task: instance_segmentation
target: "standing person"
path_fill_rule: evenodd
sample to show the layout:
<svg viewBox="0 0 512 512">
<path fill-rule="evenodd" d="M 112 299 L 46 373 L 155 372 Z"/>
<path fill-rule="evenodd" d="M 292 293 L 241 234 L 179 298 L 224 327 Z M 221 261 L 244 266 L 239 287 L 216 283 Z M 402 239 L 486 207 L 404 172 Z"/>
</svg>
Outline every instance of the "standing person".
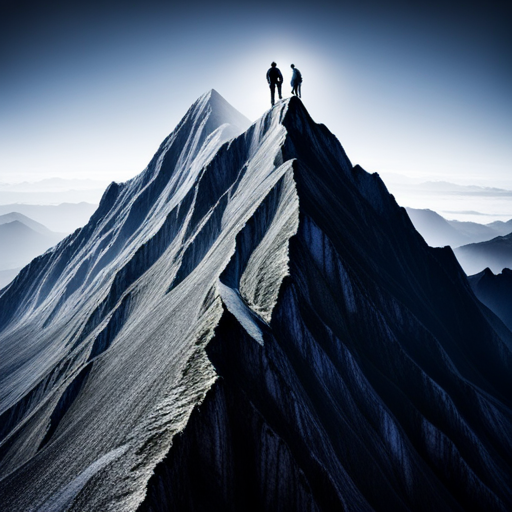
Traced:
<svg viewBox="0 0 512 512">
<path fill-rule="evenodd" d="M 301 97 L 301 90 L 302 76 L 300 72 L 297 68 L 295 68 L 294 64 L 290 64 L 293 71 L 293 73 L 291 81 L 292 90 L 292 94 L 297 95 L 300 99 Z"/>
<path fill-rule="evenodd" d="M 267 81 L 269 85 L 271 92 L 271 105 L 274 106 L 275 102 L 275 88 L 277 84 L 279 99 L 282 99 L 281 88 L 283 80 L 282 75 L 280 71 L 276 66 L 276 62 L 271 62 L 271 68 L 267 72 Z"/>
</svg>

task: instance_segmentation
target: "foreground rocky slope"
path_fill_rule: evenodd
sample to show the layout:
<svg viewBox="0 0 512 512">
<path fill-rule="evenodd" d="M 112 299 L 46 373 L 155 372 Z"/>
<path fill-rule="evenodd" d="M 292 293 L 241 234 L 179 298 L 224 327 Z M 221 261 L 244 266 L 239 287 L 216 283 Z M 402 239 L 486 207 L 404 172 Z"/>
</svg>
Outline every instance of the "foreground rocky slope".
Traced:
<svg viewBox="0 0 512 512">
<path fill-rule="evenodd" d="M 141 175 L 126 184 L 111 184 L 89 224 L 31 263 L 0 296 L 0 428 L 0 494 L 6 510 L 324 510 L 505 510 L 511 506 L 511 454 L 512 333 L 477 300 L 450 249 L 428 248 L 378 177 L 352 166 L 336 138 L 322 125 L 314 124 L 298 98 L 282 101 L 244 132 L 245 120 L 213 90 L 196 102 Z"/>
</svg>

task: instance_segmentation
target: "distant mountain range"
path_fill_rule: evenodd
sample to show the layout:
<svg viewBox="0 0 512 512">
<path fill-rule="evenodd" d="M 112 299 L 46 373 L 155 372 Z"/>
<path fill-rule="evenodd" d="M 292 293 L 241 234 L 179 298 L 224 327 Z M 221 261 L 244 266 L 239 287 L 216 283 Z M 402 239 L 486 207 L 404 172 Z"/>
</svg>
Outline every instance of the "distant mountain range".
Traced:
<svg viewBox="0 0 512 512">
<path fill-rule="evenodd" d="M 460 185 L 444 181 L 428 181 L 414 185 L 419 193 L 423 193 L 427 191 L 437 194 L 437 193 L 448 194 L 476 196 L 490 196 L 494 197 L 498 196 L 503 197 L 512 197 L 512 190 L 503 189 L 494 187 L 485 187 L 470 185 Z"/>
<path fill-rule="evenodd" d="M 408 177 L 400 174 L 383 172 L 381 176 L 385 183 L 394 193 L 398 191 L 405 191 L 409 193 L 421 195 L 428 194 L 457 195 L 499 197 L 512 197 L 512 190 L 504 188 L 492 187 L 486 187 L 475 185 L 460 185 L 442 180 L 434 181 L 425 181 Z"/>
<path fill-rule="evenodd" d="M 11 223 L 19 222 L 26 226 L 35 232 L 45 236 L 53 236 L 56 234 L 42 224 L 18 212 L 12 212 L 6 214 L 0 215 L 0 225 L 6 226 Z"/>
<path fill-rule="evenodd" d="M 67 179 L 54 177 L 32 182 L 25 181 L 20 183 L 8 183 L 0 182 L 0 191 L 25 192 L 52 192 L 72 190 L 88 190 L 105 189 L 110 182 L 102 180 L 82 179 Z"/>
<path fill-rule="evenodd" d="M 500 236 L 488 241 L 484 242 L 466 245 L 455 249 L 454 251 L 460 264 L 468 275 L 475 274 L 488 267 L 495 273 L 500 273 L 504 268 L 512 269 L 512 233 L 505 236 Z"/>
<path fill-rule="evenodd" d="M 460 264 L 468 275 L 479 273 L 487 267 L 498 273 L 504 268 L 512 268 L 512 219 L 506 222 L 496 221 L 485 225 L 472 222 L 464 222 L 447 220 L 434 211 L 405 208 L 415 227 L 429 245 L 433 247 L 451 246 Z"/>
<path fill-rule="evenodd" d="M 439 247 L 450 246 L 453 248 L 469 244 L 487 241 L 498 236 L 506 235 L 512 232 L 512 219 L 506 222 L 496 221 L 485 225 L 473 222 L 464 222 L 453 220 L 448 220 L 432 210 L 426 209 L 417 209 L 406 207 L 406 210 L 415 227 L 429 245 L 433 247 Z"/>
<path fill-rule="evenodd" d="M 78 204 L 72 203 L 65 203 L 57 205 L 40 205 L 16 204 L 0 205 L 0 289 L 12 281 L 22 267 L 54 245 L 68 234 L 85 225 L 96 209 L 98 205 L 83 202 Z M 60 180 L 43 180 L 52 183 Z M 0 183 L 0 187 L 6 185 Z"/>
<path fill-rule="evenodd" d="M 28 263 L 34 258 L 56 244 L 66 236 L 64 233 L 56 233 L 51 231 L 43 225 L 19 213 L 15 212 L 0 216 L 0 271 L 4 272 L 0 277 L 0 287 L 6 285 L 16 274 L 19 269 Z"/>
<path fill-rule="evenodd" d="M 0 205 L 0 215 L 8 214 L 13 212 L 17 212 L 31 219 L 35 219 L 52 231 L 62 233 L 70 233 L 86 224 L 91 216 L 97 208 L 97 204 L 83 203 L 65 203 L 57 205 L 23 204 L 16 204 Z"/>
<path fill-rule="evenodd" d="M 44 204 L 77 203 L 81 202 L 98 203 L 108 183 L 100 180 L 51 178 L 35 182 L 25 182 L 12 184 L 6 183 L 0 183 L 0 204 L 18 203 L 27 204 Z"/>
<path fill-rule="evenodd" d="M 399 204 L 417 209 L 431 209 L 445 216 L 462 221 L 468 221 L 477 223 L 508 220 L 512 218 L 512 190 L 505 188 L 488 187 L 456 184 L 445 181 L 432 181 L 424 182 L 399 175 L 383 172 L 382 177 L 388 189 L 394 196 Z M 512 180 L 505 185 L 512 188 Z"/>
<path fill-rule="evenodd" d="M 105 189 L 98 189 L 96 190 L 73 190 L 50 192 L 39 191 L 25 192 L 12 192 L 0 191 L 0 204 L 4 205 L 12 203 L 31 204 L 47 204 L 74 203 L 84 202 L 93 203 L 98 203 Z"/>
<path fill-rule="evenodd" d="M 512 270 L 506 268 L 500 273 L 496 275 L 488 268 L 481 272 L 468 278 L 471 286 L 477 298 L 499 317 L 510 330 L 512 330 Z"/>
</svg>

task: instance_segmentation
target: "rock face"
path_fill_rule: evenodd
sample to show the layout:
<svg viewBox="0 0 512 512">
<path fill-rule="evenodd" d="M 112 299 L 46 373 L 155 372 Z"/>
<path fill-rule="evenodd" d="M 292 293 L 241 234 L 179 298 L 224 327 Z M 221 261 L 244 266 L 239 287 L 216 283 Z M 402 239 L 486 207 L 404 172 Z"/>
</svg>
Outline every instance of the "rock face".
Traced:
<svg viewBox="0 0 512 512">
<path fill-rule="evenodd" d="M 323 126 L 314 123 L 298 98 L 281 101 L 252 126 L 213 90 L 194 104 L 142 174 L 126 184 L 111 184 L 90 222 L 23 270 L 0 297 L 0 428 L 0 496 L 5 510 L 64 511 L 315 510 L 508 510 L 512 505 L 510 481 L 512 449 L 512 334 L 476 299 L 451 250 L 429 248 L 377 176 L 352 166 L 336 138 Z"/>
</svg>

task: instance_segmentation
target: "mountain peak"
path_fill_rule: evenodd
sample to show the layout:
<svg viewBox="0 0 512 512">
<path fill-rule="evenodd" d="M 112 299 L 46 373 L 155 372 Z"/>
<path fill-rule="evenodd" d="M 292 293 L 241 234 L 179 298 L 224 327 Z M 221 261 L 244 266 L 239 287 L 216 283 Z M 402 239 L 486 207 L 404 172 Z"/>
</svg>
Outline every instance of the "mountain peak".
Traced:
<svg viewBox="0 0 512 512">
<path fill-rule="evenodd" d="M 198 98 L 190 108 L 189 112 L 195 116 L 201 116 L 208 115 L 209 119 L 209 127 L 212 131 L 225 124 L 232 126 L 231 132 L 236 135 L 246 130 L 250 126 L 251 121 L 238 111 L 228 102 L 214 89 L 211 89 Z"/>
<path fill-rule="evenodd" d="M 0 225 L 3 224 L 14 221 L 20 222 L 21 223 L 35 231 L 41 234 L 48 235 L 54 235 L 47 227 L 20 213 L 16 212 L 11 212 L 7 214 L 0 215 Z"/>
<path fill-rule="evenodd" d="M 324 125 L 313 122 L 301 100 L 294 97 L 279 102 L 236 138 L 248 121 L 212 89 L 193 104 L 141 175 L 122 185 L 111 185 L 91 222 L 28 265 L 0 295 L 0 494 L 4 511 L 64 509 L 128 511 L 209 509 L 244 510 L 250 495 L 252 509 L 331 510 L 504 510 L 512 504 L 509 491 L 512 370 L 511 333 L 488 322 L 450 250 L 429 248 L 377 176 L 351 164 L 338 140 Z"/>
<path fill-rule="evenodd" d="M 202 168 L 224 143 L 242 133 L 250 126 L 251 122 L 231 105 L 213 88 L 199 97 L 189 108 L 176 127 L 162 143 L 143 173 L 130 180 L 134 187 L 144 188 L 152 184 L 153 189 L 152 194 L 154 200 L 166 186 L 170 186 L 172 190 L 195 179 Z M 101 209 L 106 208 L 104 195 L 100 204 Z M 110 198 L 115 197 L 110 189 Z"/>
</svg>

